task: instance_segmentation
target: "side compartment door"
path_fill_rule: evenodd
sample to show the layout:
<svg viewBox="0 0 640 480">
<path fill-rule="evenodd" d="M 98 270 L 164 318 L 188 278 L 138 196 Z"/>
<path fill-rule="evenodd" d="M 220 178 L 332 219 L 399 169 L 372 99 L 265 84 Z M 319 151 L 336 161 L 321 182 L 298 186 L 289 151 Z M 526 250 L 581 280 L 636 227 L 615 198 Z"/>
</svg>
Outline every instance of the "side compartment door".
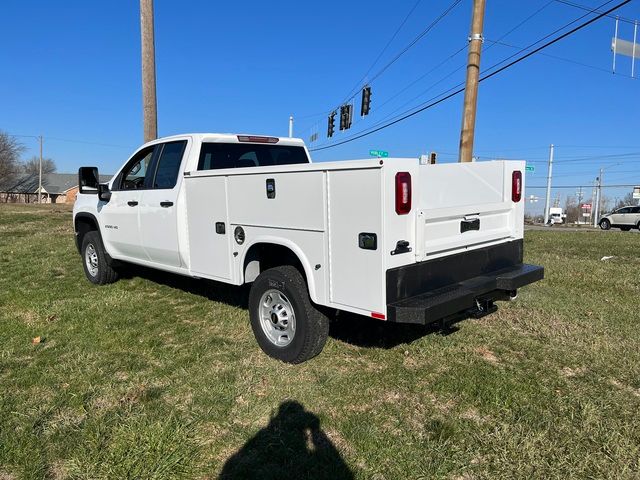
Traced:
<svg viewBox="0 0 640 480">
<path fill-rule="evenodd" d="M 189 234 L 189 244 L 190 266 L 192 273 L 208 278 L 231 280 L 231 263 L 230 244 L 233 233 L 230 229 L 227 208 L 227 178 L 223 176 L 193 177 L 185 179 L 185 186 L 187 207 L 187 222 Z"/>
<path fill-rule="evenodd" d="M 142 243 L 148 257 L 151 261 L 165 266 L 180 267 L 181 263 L 178 236 L 178 207 L 180 187 L 182 179 L 180 175 L 182 161 L 188 154 L 187 139 L 159 144 L 152 166 L 152 175 L 147 180 L 147 188 L 143 193 L 140 203 L 140 228 Z"/>
<path fill-rule="evenodd" d="M 139 226 L 139 207 L 145 187 L 146 177 L 150 175 L 152 160 L 156 146 L 151 146 L 140 151 L 133 156 L 114 180 L 111 186 L 112 194 L 109 201 L 98 206 L 102 237 L 108 252 L 114 257 L 136 260 L 146 260 L 147 256 L 142 245 Z"/>
</svg>

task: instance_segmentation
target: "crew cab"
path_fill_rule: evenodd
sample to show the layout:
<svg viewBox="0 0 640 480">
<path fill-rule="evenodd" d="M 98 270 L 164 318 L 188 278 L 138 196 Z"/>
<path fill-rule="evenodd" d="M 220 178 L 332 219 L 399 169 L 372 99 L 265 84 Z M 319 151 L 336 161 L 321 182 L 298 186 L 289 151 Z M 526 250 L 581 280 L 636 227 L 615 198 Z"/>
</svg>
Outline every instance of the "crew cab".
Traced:
<svg viewBox="0 0 640 480">
<path fill-rule="evenodd" d="M 100 184 L 97 167 L 82 167 L 79 171 L 79 193 L 75 202 L 73 219 L 77 245 L 88 281 L 100 285 L 116 281 L 122 264 L 139 265 L 191 277 L 203 278 L 236 285 L 251 284 L 248 303 L 251 325 L 259 346 L 270 356 L 291 363 L 300 363 L 320 353 L 326 341 L 329 327 L 328 312 L 342 310 L 389 322 L 425 324 L 464 314 L 487 314 L 495 310 L 494 301 L 515 298 L 517 289 L 543 278 L 543 267 L 523 264 L 523 161 L 499 161 L 427 165 L 414 158 L 393 158 L 313 163 L 301 139 L 230 134 L 186 134 L 158 139 L 144 144 L 124 164 L 107 184 Z"/>
</svg>

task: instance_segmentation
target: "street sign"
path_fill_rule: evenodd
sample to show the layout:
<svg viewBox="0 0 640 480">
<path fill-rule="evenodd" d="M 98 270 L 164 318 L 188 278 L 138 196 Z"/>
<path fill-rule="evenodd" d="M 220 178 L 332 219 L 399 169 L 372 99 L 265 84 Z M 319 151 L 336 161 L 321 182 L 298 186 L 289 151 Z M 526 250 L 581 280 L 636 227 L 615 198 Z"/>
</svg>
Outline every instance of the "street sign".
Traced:
<svg viewBox="0 0 640 480">
<path fill-rule="evenodd" d="M 380 150 L 370 150 L 369 152 L 370 156 L 381 158 L 387 158 L 389 155 L 390 154 L 386 151 Z"/>
<path fill-rule="evenodd" d="M 587 210 L 591 210 L 592 206 L 591 204 L 586 203 L 581 205 L 581 208 Z"/>
<path fill-rule="evenodd" d="M 633 199 L 640 199 L 640 186 L 635 186 L 633 190 Z"/>
<path fill-rule="evenodd" d="M 535 166 L 531 165 L 526 165 L 525 170 L 529 172 L 534 172 L 535 170 Z"/>
</svg>

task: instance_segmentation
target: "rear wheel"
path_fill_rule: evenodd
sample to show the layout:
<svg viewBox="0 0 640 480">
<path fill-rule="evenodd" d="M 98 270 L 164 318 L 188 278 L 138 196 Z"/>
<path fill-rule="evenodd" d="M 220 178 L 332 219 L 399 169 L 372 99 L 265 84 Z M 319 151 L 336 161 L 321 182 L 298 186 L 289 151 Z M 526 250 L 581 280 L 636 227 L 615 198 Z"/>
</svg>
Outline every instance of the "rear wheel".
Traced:
<svg viewBox="0 0 640 480">
<path fill-rule="evenodd" d="M 82 243 L 81 251 L 85 275 L 90 282 L 101 285 L 112 283 L 118 279 L 118 274 L 107 261 L 107 257 L 99 234 L 96 230 L 85 233 Z"/>
<path fill-rule="evenodd" d="M 313 305 L 309 297 L 307 285 L 302 275 L 295 267 L 287 265 L 269 269 L 260 274 L 252 285 L 249 298 L 249 306 L 252 329 L 259 345 L 266 354 L 281 361 L 294 364 L 301 363 L 318 355 L 325 345 L 328 336 L 329 326 L 329 319 Z"/>
<path fill-rule="evenodd" d="M 607 219 L 602 219 L 599 224 L 601 229 L 604 230 L 608 230 L 611 228 L 611 224 L 609 220 Z"/>
</svg>

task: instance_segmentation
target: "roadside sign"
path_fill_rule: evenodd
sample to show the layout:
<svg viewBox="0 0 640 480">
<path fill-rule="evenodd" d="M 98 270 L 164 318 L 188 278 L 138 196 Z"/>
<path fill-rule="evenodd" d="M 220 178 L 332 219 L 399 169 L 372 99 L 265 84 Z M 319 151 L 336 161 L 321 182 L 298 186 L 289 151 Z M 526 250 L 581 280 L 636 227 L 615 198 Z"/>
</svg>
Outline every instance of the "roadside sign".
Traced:
<svg viewBox="0 0 640 480">
<path fill-rule="evenodd" d="M 581 208 L 587 210 L 591 210 L 592 206 L 591 204 L 586 203 L 581 205 Z"/>
<path fill-rule="evenodd" d="M 633 190 L 633 199 L 640 199 L 640 186 L 635 186 Z"/>
<path fill-rule="evenodd" d="M 370 150 L 369 152 L 370 156 L 381 158 L 387 158 L 389 155 L 390 154 L 386 151 L 380 150 Z"/>
<path fill-rule="evenodd" d="M 535 170 L 535 166 L 533 165 L 526 165 L 525 170 L 529 172 L 534 172 Z"/>
</svg>

